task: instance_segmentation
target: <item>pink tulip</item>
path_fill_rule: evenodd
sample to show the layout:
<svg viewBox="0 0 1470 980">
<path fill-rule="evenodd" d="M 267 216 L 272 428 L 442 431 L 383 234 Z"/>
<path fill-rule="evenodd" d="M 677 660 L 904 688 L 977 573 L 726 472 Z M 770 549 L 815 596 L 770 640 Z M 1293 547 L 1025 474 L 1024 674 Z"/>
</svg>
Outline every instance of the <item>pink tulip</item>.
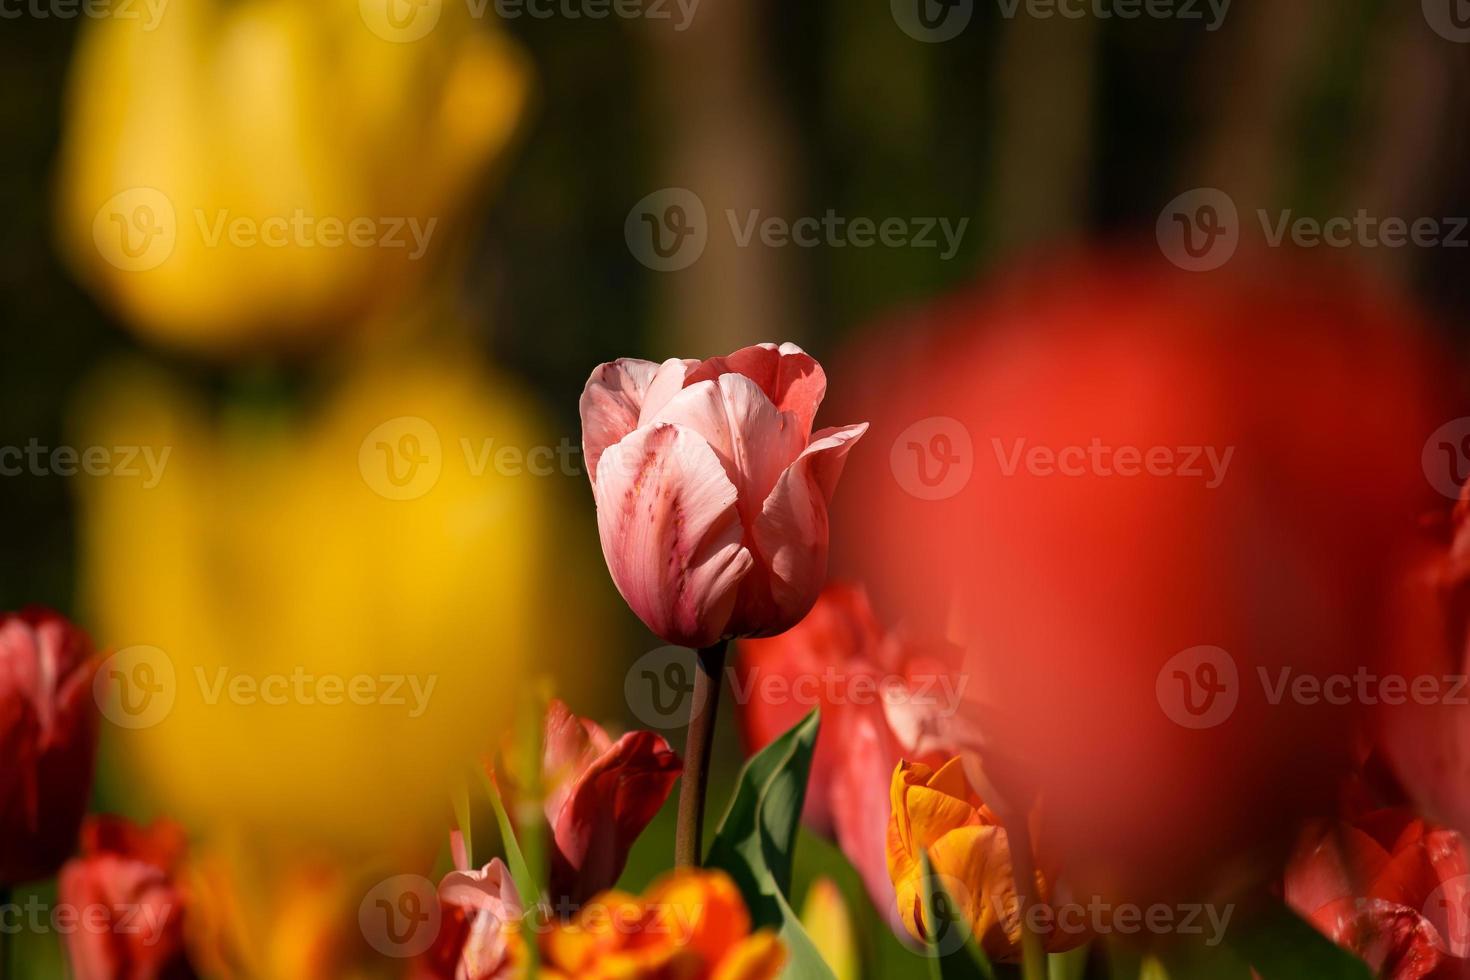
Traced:
<svg viewBox="0 0 1470 980">
<path fill-rule="evenodd" d="M 550 876 L 551 896 L 555 911 L 562 915 L 597 893 L 613 886 L 622 872 L 633 843 L 661 808 L 682 770 L 681 761 L 663 738 L 649 731 L 630 732 L 614 742 L 600 726 L 572 714 L 562 702 L 553 700 L 547 709 L 544 768 L 547 792 L 544 807 L 553 841 Z"/>
<path fill-rule="evenodd" d="M 957 650 L 938 643 L 925 648 L 884 629 L 871 607 L 866 592 L 856 585 L 834 582 L 825 588 L 808 616 L 781 636 L 740 642 L 733 687 L 746 693 L 740 704 L 739 721 L 745 747 L 753 754 L 787 731 L 814 707 L 821 707 L 822 717 L 803 813 L 804 822 L 814 831 L 835 840 L 862 877 L 876 908 L 898 924 L 897 899 L 886 861 L 890 787 L 894 768 L 903 759 L 941 763 L 954 753 L 950 726 L 964 688 Z"/>
<path fill-rule="evenodd" d="M 516 929 L 523 914 L 521 899 L 506 866 L 498 857 L 477 871 L 467 869 L 461 845 L 456 848 L 456 870 L 443 877 L 438 890 L 441 913 L 440 931 L 433 945 L 412 973 L 416 980 L 439 978 L 446 980 L 486 980 L 523 975 L 525 959 Z"/>
<path fill-rule="evenodd" d="M 15 884 L 51 876 L 72 851 L 90 790 L 97 738 L 98 714 L 91 688 L 95 666 L 89 637 L 58 614 L 46 610 L 32 609 L 16 614 L 0 614 L 0 760 L 0 879 L 0 884 Z"/>
<path fill-rule="evenodd" d="M 850 448 L 866 432 L 866 423 L 812 432 L 812 423 L 827 386 L 820 364 L 790 343 L 757 345 L 704 361 L 671 359 L 661 364 L 625 358 L 595 369 L 580 400 L 584 454 L 594 489 L 602 547 L 614 582 L 632 609 L 654 632 L 671 644 L 705 648 L 727 637 L 775 635 L 795 624 L 811 608 L 825 579 L 828 547 L 828 506 Z"/>
</svg>

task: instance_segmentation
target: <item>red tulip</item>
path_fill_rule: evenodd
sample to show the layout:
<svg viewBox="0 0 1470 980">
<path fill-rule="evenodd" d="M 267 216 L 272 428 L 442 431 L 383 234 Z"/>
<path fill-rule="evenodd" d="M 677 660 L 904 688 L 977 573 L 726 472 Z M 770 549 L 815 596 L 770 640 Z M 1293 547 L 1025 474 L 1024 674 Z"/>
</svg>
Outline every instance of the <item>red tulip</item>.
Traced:
<svg viewBox="0 0 1470 980">
<path fill-rule="evenodd" d="M 1397 650 L 1400 655 L 1399 672 L 1412 683 L 1432 683 L 1434 693 L 1380 709 L 1385 747 L 1401 779 L 1419 805 L 1436 818 L 1464 832 L 1470 832 L 1470 782 L 1465 775 L 1470 768 L 1470 690 L 1463 679 L 1470 674 L 1470 487 L 1469 483 L 1449 522 L 1450 540 L 1444 545 L 1427 545 L 1429 552 L 1406 579 L 1402 592 L 1404 611 Z"/>
<path fill-rule="evenodd" d="M 815 706 L 821 707 L 822 721 L 807 789 L 803 820 L 814 830 L 835 840 L 862 876 L 874 904 L 897 924 L 896 897 L 884 856 L 889 819 L 887 800 L 893 771 L 901 759 L 941 762 L 951 754 L 945 731 L 964 689 L 955 652 L 941 648 L 926 651 L 882 629 L 861 587 L 836 582 L 825 589 L 810 613 L 792 629 L 774 638 L 746 640 L 740 644 L 733 685 L 739 702 L 739 719 L 747 750 L 754 753 L 788 730 Z"/>
<path fill-rule="evenodd" d="M 1285 899 L 1330 939 L 1364 959 L 1383 980 L 1417 980 L 1428 977 L 1440 980 L 1470 975 L 1470 868 L 1464 840 L 1453 831 L 1432 826 L 1405 809 L 1385 809 L 1337 825 L 1314 823 L 1304 832 L 1285 874 Z"/>
<path fill-rule="evenodd" d="M 1279 865 L 1301 818 L 1332 800 L 1369 706 L 1300 696 L 1298 684 L 1363 670 L 1382 675 L 1393 629 L 1389 597 L 1411 549 L 1418 513 L 1434 494 L 1419 465 L 1425 437 L 1444 419 L 1424 325 L 1412 309 L 1372 290 L 1362 279 L 1313 266 L 1257 267 L 1245 259 L 1209 276 L 1185 274 L 1151 257 L 1068 260 L 1008 272 L 1002 288 L 954 300 L 877 336 L 850 375 L 873 400 L 846 409 L 871 412 L 879 450 L 854 460 L 853 494 L 833 516 L 883 611 L 934 627 L 952 621 L 966 650 L 968 727 L 980 734 L 988 800 L 1006 820 L 1039 794 L 1046 804 L 1041 833 L 1078 891 L 1131 902 L 1191 898 L 1246 869 Z"/>
<path fill-rule="evenodd" d="M 825 579 L 828 547 L 828 506 L 849 450 L 867 429 L 863 424 L 812 431 L 812 423 L 827 386 L 820 364 L 793 344 L 763 344 L 704 361 L 670 359 L 661 365 L 626 358 L 600 366 L 590 377 L 580 401 L 584 453 L 596 500 L 601 544 L 612 578 L 628 604 L 653 632 L 672 644 L 704 648 L 731 636 L 772 635 L 793 626 L 811 607 Z"/>
<path fill-rule="evenodd" d="M 99 716 L 91 688 L 96 665 L 89 636 L 56 613 L 31 608 L 18 614 L 0 614 L 0 760 L 0 878 L 0 884 L 15 884 L 51 876 L 73 850 L 91 786 Z"/>
<path fill-rule="evenodd" d="M 596 723 L 574 716 L 562 702 L 553 700 L 549 706 L 545 730 L 544 777 L 547 790 L 544 809 L 552 834 L 550 881 L 552 903 L 560 915 L 614 885 L 624 868 L 631 846 L 664 804 L 683 767 L 678 757 L 663 738 L 649 731 L 628 732 L 615 742 Z"/>
<path fill-rule="evenodd" d="M 193 977 L 184 950 L 184 896 L 173 876 L 186 851 L 182 828 L 162 820 L 144 829 L 114 816 L 89 817 L 82 829 L 80 856 L 66 863 L 59 876 L 58 897 L 60 904 L 76 909 L 82 926 L 67 935 L 67 951 L 77 980 L 148 980 Z"/>
</svg>

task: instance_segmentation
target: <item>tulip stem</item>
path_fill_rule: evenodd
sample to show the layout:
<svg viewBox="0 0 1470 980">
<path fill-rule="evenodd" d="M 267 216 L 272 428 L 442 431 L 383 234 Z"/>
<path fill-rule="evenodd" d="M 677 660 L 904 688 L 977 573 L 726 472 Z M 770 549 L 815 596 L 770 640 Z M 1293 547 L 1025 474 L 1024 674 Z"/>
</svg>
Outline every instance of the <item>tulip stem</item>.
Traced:
<svg viewBox="0 0 1470 980">
<path fill-rule="evenodd" d="M 10 958 L 11 952 L 9 929 L 0 929 L 0 980 L 6 980 L 12 975 Z M 0 884 L 0 918 L 4 918 L 10 910 L 12 903 L 13 895 L 11 886 Z"/>
<path fill-rule="evenodd" d="M 1035 900 L 1035 874 L 1028 819 L 1023 815 L 1011 821 L 1007 829 L 1021 923 L 1022 967 L 1023 980 L 1048 980 L 1047 959 L 1040 935 L 1031 927 L 1028 912 Z"/>
<path fill-rule="evenodd" d="M 702 836 L 709 765 L 713 744 L 714 729 L 721 689 L 727 642 L 721 642 L 697 651 L 693 695 L 687 732 L 677 818 L 675 850 L 675 866 L 679 868 L 698 867 L 703 860 Z"/>
</svg>

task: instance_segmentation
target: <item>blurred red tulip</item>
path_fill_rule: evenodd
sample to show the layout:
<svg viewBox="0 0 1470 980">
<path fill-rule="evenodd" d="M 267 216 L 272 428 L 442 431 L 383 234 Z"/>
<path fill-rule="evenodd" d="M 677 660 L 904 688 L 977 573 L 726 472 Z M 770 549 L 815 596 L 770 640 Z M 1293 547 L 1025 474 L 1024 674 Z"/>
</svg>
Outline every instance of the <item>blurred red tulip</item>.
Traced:
<svg viewBox="0 0 1470 980">
<path fill-rule="evenodd" d="M 860 873 L 874 903 L 895 925 L 899 921 L 894 888 L 886 866 L 885 845 L 889 819 L 887 797 L 894 770 L 902 758 L 940 763 L 951 754 L 945 740 L 945 727 L 963 693 L 957 651 L 921 648 L 885 631 L 875 616 L 864 589 L 846 582 L 827 585 L 810 613 L 792 629 L 776 637 L 741 641 L 734 669 L 740 728 L 748 752 L 754 753 L 790 729 L 814 707 L 821 708 L 821 724 L 802 817 L 813 830 L 835 840 Z"/>
<path fill-rule="evenodd" d="M 1321 683 L 1359 670 L 1381 674 L 1390 637 L 1391 584 L 1404 566 L 1418 513 L 1434 495 L 1419 462 L 1425 438 L 1444 418 L 1420 317 L 1346 274 L 1290 263 L 1264 269 L 1243 260 L 1207 276 L 1182 273 L 1159 260 L 1097 257 L 1065 260 L 1012 271 L 999 291 L 955 299 L 880 334 L 861 352 L 849 377 L 875 400 L 844 409 L 871 412 L 877 451 L 859 456 L 834 521 L 862 531 L 843 534 L 879 600 L 922 628 L 952 622 L 967 651 L 967 722 L 978 734 L 988 799 L 1005 820 L 1039 793 L 1046 802 L 1044 834 L 1078 890 L 1129 900 L 1165 899 L 1265 878 L 1284 856 L 1301 815 L 1327 810 L 1366 710 L 1361 698 L 1323 698 Z"/>
<path fill-rule="evenodd" d="M 51 876 L 73 851 L 91 787 L 97 738 L 98 710 L 91 691 L 96 665 L 89 636 L 54 612 L 35 608 L 16 614 L 0 614 L 0 756 L 5 762 L 0 768 L 0 884 L 15 884 Z"/>
<path fill-rule="evenodd" d="M 1450 540 L 1440 547 L 1426 542 L 1429 552 L 1404 581 L 1402 627 L 1397 648 L 1401 658 L 1401 671 L 1409 680 L 1432 684 L 1430 697 L 1407 697 L 1379 711 L 1386 752 L 1410 794 L 1430 815 L 1464 832 L 1470 832 L 1470 708 L 1470 690 L 1465 679 L 1470 673 L 1470 488 L 1468 484 L 1450 519 Z"/>
<path fill-rule="evenodd" d="M 624 358 L 595 369 L 580 400 L 584 453 L 595 496 L 602 547 L 612 578 L 628 604 L 653 632 L 676 646 L 707 647 L 725 637 L 776 634 L 790 627 L 809 610 L 826 578 L 829 504 L 849 451 L 867 428 L 863 424 L 812 431 L 813 420 L 826 391 L 826 376 L 817 362 L 794 344 L 763 344 L 704 361 L 671 359 L 661 364 Z"/>
<path fill-rule="evenodd" d="M 63 866 L 58 883 L 58 901 L 76 911 L 81 925 L 66 936 L 68 955 L 77 980 L 169 980 L 194 976 L 184 949 L 185 899 L 174 877 L 187 847 L 181 827 L 161 820 L 144 829 L 116 816 L 90 816 L 82 828 L 81 854 Z"/>
<path fill-rule="evenodd" d="M 547 711 L 544 754 L 545 812 L 552 835 L 550 895 L 557 914 L 566 914 L 598 892 L 611 888 L 622 872 L 633 843 L 661 808 L 683 769 L 679 758 L 663 738 L 649 731 L 630 732 L 614 742 L 600 726 L 572 714 L 563 702 L 552 700 Z"/>
<path fill-rule="evenodd" d="M 1443 980 L 1470 975 L 1470 869 L 1464 840 L 1454 831 L 1431 826 L 1405 809 L 1384 809 L 1338 824 L 1313 823 L 1303 834 L 1285 875 L 1285 898 L 1289 904 L 1335 942 L 1364 959 L 1384 980 L 1417 980 L 1426 976 Z"/>
</svg>

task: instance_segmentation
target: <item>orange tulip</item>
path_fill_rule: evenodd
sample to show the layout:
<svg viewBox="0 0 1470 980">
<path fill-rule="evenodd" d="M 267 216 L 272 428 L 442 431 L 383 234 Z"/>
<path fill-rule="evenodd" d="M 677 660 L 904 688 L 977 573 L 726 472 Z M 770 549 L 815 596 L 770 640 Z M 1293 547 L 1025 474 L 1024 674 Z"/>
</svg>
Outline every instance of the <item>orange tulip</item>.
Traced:
<svg viewBox="0 0 1470 980">
<path fill-rule="evenodd" d="M 779 974 L 785 961 L 785 948 L 772 930 L 751 931 L 750 916 L 732 880 L 721 871 L 689 870 L 670 874 L 654 884 L 642 899 L 619 891 L 607 891 L 591 901 L 572 921 L 555 924 L 541 936 L 542 977 L 548 980 L 649 980 L 673 976 L 695 980 L 771 980 Z"/>
<path fill-rule="evenodd" d="M 933 924 L 925 921 L 921 854 L 927 851 L 935 875 L 949 891 L 957 913 L 987 955 L 993 960 L 1016 961 L 1021 955 L 1022 914 L 1014 883 L 1011 852 L 1007 833 L 968 782 L 961 757 L 954 757 L 936 770 L 920 763 L 900 762 L 893 772 L 887 848 L 888 869 L 897 893 L 900 916 L 909 933 L 922 941 L 937 934 Z M 1048 951 L 1059 952 L 1079 945 L 1088 938 L 1084 932 L 1052 929 L 1042 937 Z M 1035 892 L 1044 905 L 1048 901 L 1049 885 L 1038 871 Z"/>
</svg>

